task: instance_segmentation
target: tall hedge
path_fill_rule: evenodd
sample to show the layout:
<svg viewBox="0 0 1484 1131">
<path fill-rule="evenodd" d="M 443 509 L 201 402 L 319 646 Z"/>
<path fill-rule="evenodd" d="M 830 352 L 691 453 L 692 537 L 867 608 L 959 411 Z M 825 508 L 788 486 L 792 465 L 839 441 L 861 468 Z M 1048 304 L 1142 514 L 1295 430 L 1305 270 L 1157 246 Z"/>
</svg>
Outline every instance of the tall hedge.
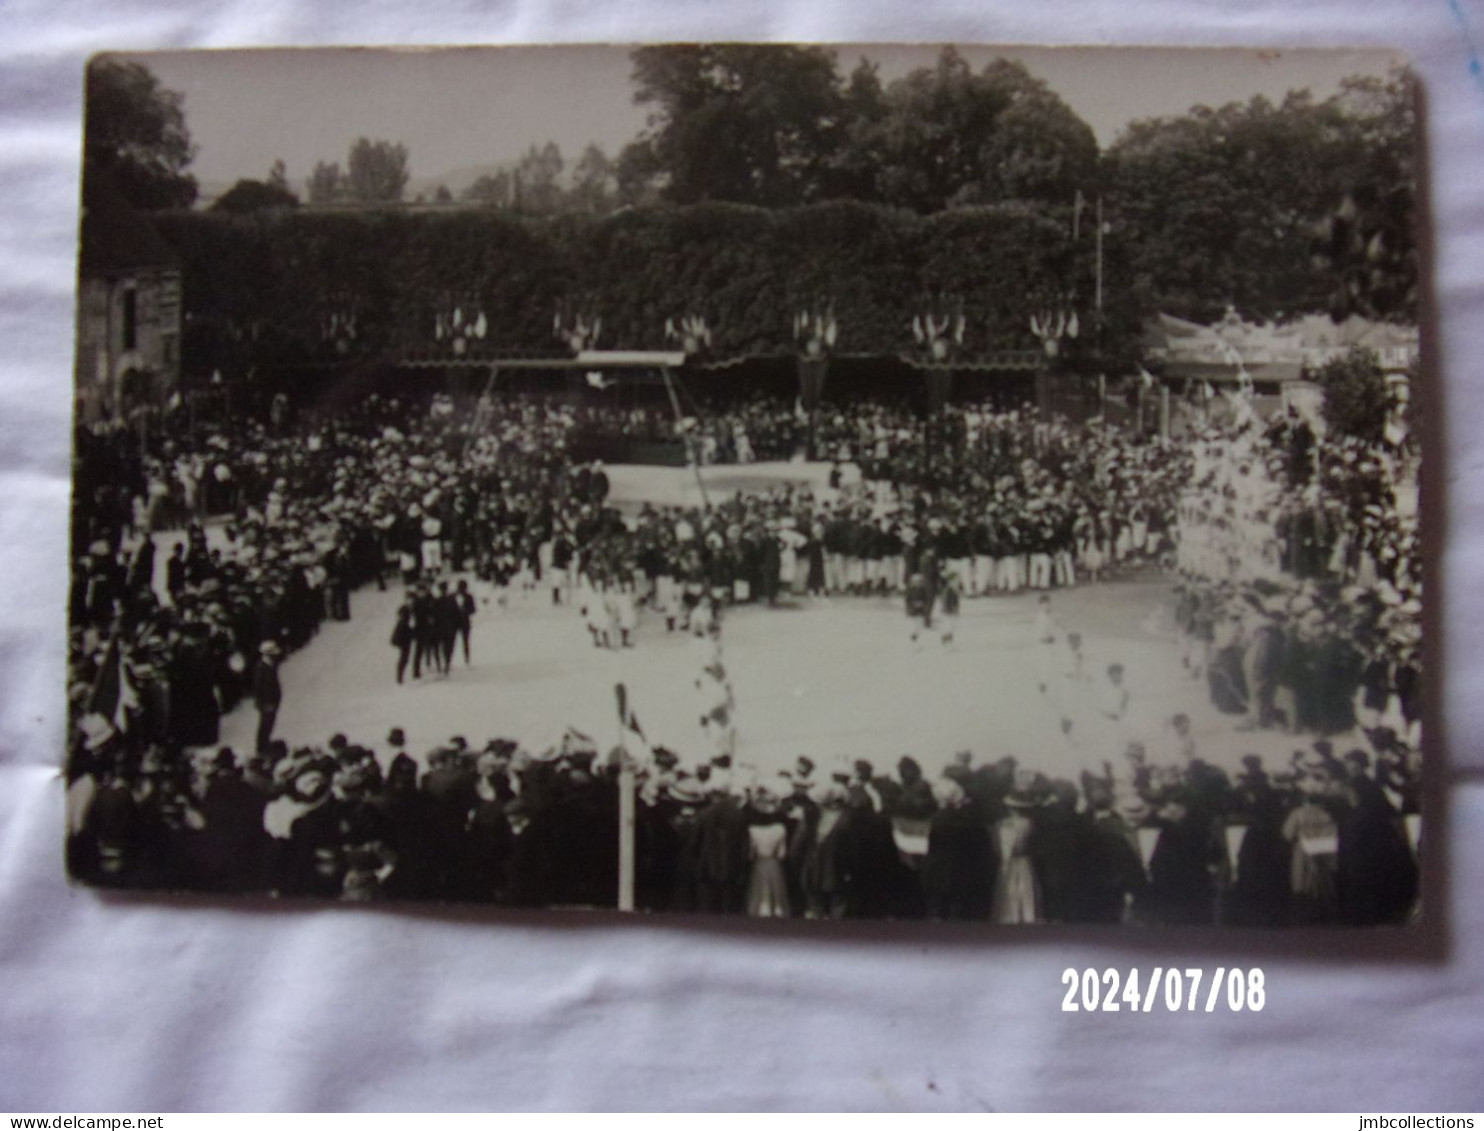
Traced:
<svg viewBox="0 0 1484 1131">
<path fill-rule="evenodd" d="M 716 353 L 725 356 L 790 352 L 793 313 L 828 301 L 839 323 L 839 350 L 852 353 L 895 353 L 912 349 L 911 320 L 927 301 L 962 300 L 967 320 L 967 352 L 1034 347 L 1029 313 L 1070 294 L 1086 320 L 1091 305 L 1092 241 L 1071 242 L 1064 218 L 1032 205 L 1005 205 L 951 210 L 926 217 L 860 202 L 839 201 L 774 211 L 726 203 L 625 210 L 603 217 L 519 218 L 493 211 L 301 210 L 239 216 L 193 212 L 159 216 L 158 227 L 183 260 L 189 373 L 232 351 L 259 359 L 313 360 L 329 349 L 320 331 L 329 312 L 354 312 L 358 324 L 354 349 L 369 357 L 440 350 L 432 330 L 440 307 L 482 308 L 488 320 L 487 352 L 552 348 L 552 313 L 564 302 L 602 316 L 606 348 L 662 348 L 665 320 L 699 312 L 713 328 Z M 256 323 L 257 339 L 245 346 L 239 330 Z"/>
</svg>

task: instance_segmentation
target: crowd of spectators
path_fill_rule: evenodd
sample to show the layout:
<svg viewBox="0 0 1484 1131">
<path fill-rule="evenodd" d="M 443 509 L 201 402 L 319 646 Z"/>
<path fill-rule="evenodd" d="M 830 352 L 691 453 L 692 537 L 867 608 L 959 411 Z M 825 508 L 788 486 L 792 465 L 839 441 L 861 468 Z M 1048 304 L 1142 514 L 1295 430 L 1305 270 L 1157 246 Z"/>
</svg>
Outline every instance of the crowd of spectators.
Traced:
<svg viewBox="0 0 1484 1131">
<path fill-rule="evenodd" d="M 1190 641 L 1186 665 L 1209 680 L 1213 701 L 1224 712 L 1247 715 L 1252 725 L 1332 735 L 1384 725 L 1418 743 L 1421 717 L 1421 559 L 1418 542 L 1416 453 L 1409 445 L 1320 433 L 1296 411 L 1263 423 L 1250 413 L 1201 428 L 1192 441 L 1193 472 L 1177 508 L 1176 565 L 1183 579 L 1176 614 Z"/>
<path fill-rule="evenodd" d="M 1417 862 L 1408 819 L 1417 812 L 1417 764 L 1393 735 L 1376 734 L 1373 750 L 1352 749 L 1340 757 L 1322 740 L 1271 771 L 1250 755 L 1235 779 L 1191 753 L 1182 764 L 1152 764 L 1137 747 L 1118 765 L 1071 780 L 1052 779 L 1009 756 L 979 764 L 965 751 L 933 782 L 909 756 L 887 775 L 863 760 L 823 773 L 806 756 L 771 782 L 721 756 L 689 767 L 663 747 L 646 754 L 638 771 L 635 889 L 640 910 L 714 912 L 778 917 L 984 920 L 1003 923 L 1374 924 L 1404 921 L 1416 903 Z M 615 906 L 619 863 L 619 751 L 604 758 L 578 736 L 536 755 L 498 738 L 476 750 L 458 736 L 414 758 L 400 729 L 368 747 L 336 734 L 324 745 L 296 749 L 276 741 L 260 756 L 206 748 L 175 762 L 152 750 L 136 763 L 85 752 L 71 773 L 69 853 L 74 874 L 103 885 L 307 896 L 355 901 L 394 899 L 466 901 L 517 907 Z"/>
<path fill-rule="evenodd" d="M 1251 759 L 1235 781 L 1198 758 L 1151 769 L 1138 751 L 1103 775 L 1054 782 L 1009 758 L 976 767 L 968 756 L 931 784 L 908 757 L 891 778 L 864 764 L 817 783 L 805 758 L 787 783 L 741 782 L 725 756 L 684 772 L 667 752 L 647 766 L 639 835 L 643 907 L 817 916 L 987 918 L 1000 921 L 1383 922 L 1405 917 L 1415 895 L 1415 860 L 1403 817 L 1415 814 L 1419 594 L 1414 515 L 1397 503 L 1408 469 L 1404 456 L 1340 439 L 1323 445 L 1293 417 L 1266 428 L 1250 417 L 1175 442 L 1016 412 L 954 407 L 927 424 L 887 405 L 861 404 L 804 418 L 795 406 L 763 402 L 693 423 L 628 412 L 626 422 L 542 397 L 482 401 L 475 411 L 374 397 L 329 419 L 227 421 L 202 432 L 166 428 L 153 438 L 106 427 L 78 432 L 70 648 L 72 859 L 75 874 L 102 883 L 366 898 L 472 899 L 517 905 L 608 905 L 616 888 L 616 773 L 589 748 L 532 755 L 498 739 L 476 754 L 459 740 L 418 758 L 345 740 L 291 750 L 263 733 L 254 751 L 218 750 L 220 716 L 251 692 L 255 657 L 304 647 L 327 618 L 349 619 L 357 587 L 423 583 L 466 570 L 497 587 L 550 585 L 557 602 L 569 592 L 620 587 L 671 623 L 699 603 L 776 602 L 793 594 L 905 594 L 922 575 L 967 597 L 1070 585 L 1131 564 L 1174 564 L 1184 576 L 1177 607 L 1191 673 L 1208 680 L 1216 706 L 1263 726 L 1341 736 L 1364 724 L 1367 741 L 1338 759 L 1323 741 L 1280 770 Z M 641 427 L 704 448 L 702 459 L 798 458 L 808 440 L 834 466 L 829 487 L 740 491 L 705 508 L 612 505 L 606 471 L 568 454 L 578 428 Z"/>
<path fill-rule="evenodd" d="M 951 412 L 934 435 L 877 404 L 826 417 L 823 430 L 838 472 L 847 459 L 860 470 L 851 483 L 817 492 L 792 485 L 734 494 L 709 507 L 647 507 L 626 518 L 609 502 L 607 474 L 568 457 L 568 444 L 585 411 L 559 401 L 516 397 L 461 416 L 445 400 L 426 405 L 371 398 L 354 410 L 292 426 L 245 418 L 194 434 L 164 428 L 148 445 L 127 428 L 81 430 L 77 438 L 70 665 L 74 714 L 114 719 L 116 702 L 99 712 L 97 687 L 136 697 L 134 732 L 183 746 L 214 742 L 220 717 L 247 692 L 254 661 L 266 642 L 288 655 L 310 641 L 326 618 L 349 619 L 354 589 L 468 570 L 496 586 L 550 584 L 555 591 L 622 586 L 668 621 L 685 618 L 687 603 L 775 602 L 792 594 L 904 594 L 914 574 L 944 578 L 964 596 L 1073 584 L 1118 564 L 1157 560 L 1169 552 L 1169 513 L 1182 462 L 1172 444 L 1132 441 L 1115 430 L 1039 420 L 1034 413 Z M 793 411 L 766 405 L 739 409 L 733 427 L 744 430 Z M 182 527 L 161 570 L 152 534 Z M 939 471 L 924 479 L 928 446 L 938 453 Z M 219 518 L 220 538 L 207 539 L 205 519 Z"/>
</svg>

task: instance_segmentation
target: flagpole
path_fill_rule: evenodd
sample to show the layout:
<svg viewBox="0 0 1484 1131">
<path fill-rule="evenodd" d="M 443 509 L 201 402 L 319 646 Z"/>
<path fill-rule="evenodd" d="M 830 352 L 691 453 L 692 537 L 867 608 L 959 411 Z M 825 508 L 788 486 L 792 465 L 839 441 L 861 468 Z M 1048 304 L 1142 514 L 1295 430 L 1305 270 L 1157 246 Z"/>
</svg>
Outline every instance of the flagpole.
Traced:
<svg viewBox="0 0 1484 1131">
<path fill-rule="evenodd" d="M 636 807 L 635 803 L 636 779 L 634 768 L 626 749 L 621 749 L 619 784 L 619 866 L 618 909 L 621 913 L 635 911 L 636 829 Z"/>
<path fill-rule="evenodd" d="M 474 426 L 466 437 L 463 455 L 466 460 L 471 450 L 478 440 L 479 435 L 488 424 L 488 418 L 480 406 L 487 400 L 492 402 L 500 370 L 498 363 L 490 365 L 488 378 L 477 402 L 474 417 Z"/>
<path fill-rule="evenodd" d="M 619 682 L 616 686 L 619 711 L 619 865 L 617 907 L 620 912 L 631 912 L 635 910 L 636 833 L 636 778 L 634 766 L 627 747 L 627 699 L 625 685 Z"/>
<path fill-rule="evenodd" d="M 121 617 L 111 628 L 108 642 L 105 649 L 105 661 L 95 676 L 89 691 L 89 709 L 96 698 L 105 678 L 108 669 L 110 660 L 117 662 L 116 648 L 118 644 L 122 625 Z"/>
<path fill-rule="evenodd" d="M 710 512 L 709 497 L 696 459 L 693 438 L 683 433 L 687 454 L 687 458 L 693 471 L 705 511 Z M 683 420 L 682 411 L 673 387 L 671 374 L 668 366 L 661 366 L 660 370 L 676 421 L 678 431 Z"/>
<path fill-rule="evenodd" d="M 1103 298 L 1103 204 L 1101 193 L 1096 197 L 1095 210 L 1095 345 L 1099 367 L 1103 367 L 1104 359 L 1102 354 L 1103 334 L 1103 320 L 1102 316 Z M 1106 410 L 1106 374 L 1100 371 L 1098 379 L 1099 383 L 1099 414 L 1105 424 L 1107 423 Z"/>
<path fill-rule="evenodd" d="M 1100 317 L 1103 305 L 1103 204 L 1101 194 L 1096 199 L 1096 269 L 1095 308 Z"/>
</svg>

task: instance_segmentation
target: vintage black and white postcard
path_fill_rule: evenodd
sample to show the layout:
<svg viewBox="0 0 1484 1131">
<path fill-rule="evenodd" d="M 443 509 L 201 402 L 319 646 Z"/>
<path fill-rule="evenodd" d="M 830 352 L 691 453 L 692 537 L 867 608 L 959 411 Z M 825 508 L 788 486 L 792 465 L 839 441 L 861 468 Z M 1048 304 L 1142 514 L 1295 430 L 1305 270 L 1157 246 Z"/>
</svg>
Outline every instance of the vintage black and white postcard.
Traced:
<svg viewBox="0 0 1484 1131">
<path fill-rule="evenodd" d="M 730 45 L 100 55 L 89 65 L 78 294 L 69 656 L 68 861 L 74 879 L 107 888 L 786 917 L 1271 926 L 1405 924 L 1417 914 L 1423 757 L 1417 404 L 1428 395 L 1419 356 L 1417 117 L 1412 79 L 1395 53 Z"/>
</svg>

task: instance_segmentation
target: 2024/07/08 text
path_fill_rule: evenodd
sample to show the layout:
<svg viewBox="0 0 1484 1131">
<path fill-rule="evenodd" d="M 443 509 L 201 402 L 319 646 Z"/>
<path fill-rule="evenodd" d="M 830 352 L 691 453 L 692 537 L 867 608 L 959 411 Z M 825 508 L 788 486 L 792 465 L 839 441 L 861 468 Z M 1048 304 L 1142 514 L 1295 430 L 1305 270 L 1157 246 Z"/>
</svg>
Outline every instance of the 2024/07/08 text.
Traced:
<svg viewBox="0 0 1484 1131">
<path fill-rule="evenodd" d="M 1132 1012 L 1149 1013 L 1161 1008 L 1163 1012 L 1260 1012 L 1267 1002 L 1264 970 L 1255 967 L 1250 969 L 1219 967 L 1208 981 L 1202 968 L 1156 967 L 1146 980 L 1137 967 L 1124 974 L 1112 967 L 1103 970 L 1066 968 L 1061 975 L 1061 984 L 1067 988 L 1060 1005 L 1063 1012 Z"/>
</svg>

